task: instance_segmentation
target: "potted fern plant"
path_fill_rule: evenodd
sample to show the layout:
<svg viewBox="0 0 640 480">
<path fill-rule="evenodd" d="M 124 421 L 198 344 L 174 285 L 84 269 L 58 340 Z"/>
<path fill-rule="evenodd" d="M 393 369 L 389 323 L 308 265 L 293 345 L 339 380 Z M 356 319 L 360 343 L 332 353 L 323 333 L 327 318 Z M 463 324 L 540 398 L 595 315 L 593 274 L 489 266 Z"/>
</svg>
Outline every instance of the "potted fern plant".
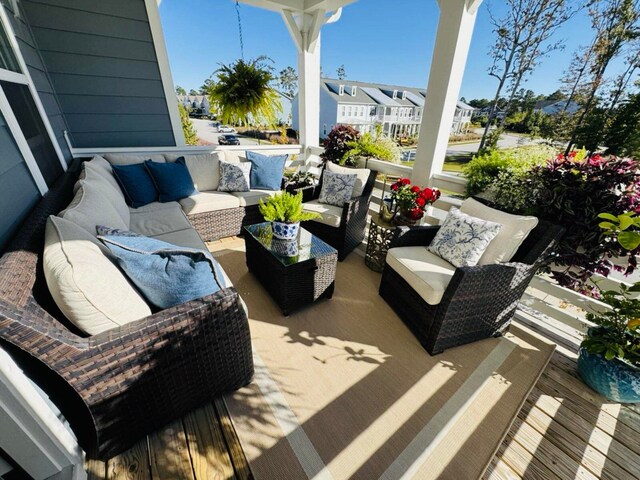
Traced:
<svg viewBox="0 0 640 480">
<path fill-rule="evenodd" d="M 320 215 L 316 213 L 303 211 L 302 192 L 300 191 L 295 195 L 285 192 L 278 193 L 266 201 L 260 200 L 259 205 L 259 210 L 266 221 L 271 222 L 271 225 L 274 237 L 282 240 L 292 240 L 297 238 L 300 222 L 314 219 L 319 217 Z"/>
</svg>

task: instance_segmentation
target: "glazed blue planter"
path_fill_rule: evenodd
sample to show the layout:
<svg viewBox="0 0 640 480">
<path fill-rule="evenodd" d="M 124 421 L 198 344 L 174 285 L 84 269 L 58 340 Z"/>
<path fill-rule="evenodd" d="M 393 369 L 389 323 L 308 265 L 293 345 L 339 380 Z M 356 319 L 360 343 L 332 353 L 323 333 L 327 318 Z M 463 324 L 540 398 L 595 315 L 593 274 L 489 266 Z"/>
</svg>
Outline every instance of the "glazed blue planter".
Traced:
<svg viewBox="0 0 640 480">
<path fill-rule="evenodd" d="M 607 361 L 602 355 L 589 353 L 585 348 L 580 348 L 578 362 L 578 372 L 585 383 L 593 389 L 604 396 L 609 400 L 622 403 L 640 403 L 640 369 L 626 363 L 617 359 Z"/>
<path fill-rule="evenodd" d="M 292 240 L 297 238 L 298 233 L 300 224 L 298 223 L 291 223 L 275 222 L 274 220 L 271 224 L 274 237 L 283 240 Z"/>
<path fill-rule="evenodd" d="M 277 238 L 273 238 L 271 244 L 272 250 L 281 255 L 287 257 L 296 257 L 299 253 L 298 242 L 296 239 L 292 240 L 282 240 Z"/>
</svg>

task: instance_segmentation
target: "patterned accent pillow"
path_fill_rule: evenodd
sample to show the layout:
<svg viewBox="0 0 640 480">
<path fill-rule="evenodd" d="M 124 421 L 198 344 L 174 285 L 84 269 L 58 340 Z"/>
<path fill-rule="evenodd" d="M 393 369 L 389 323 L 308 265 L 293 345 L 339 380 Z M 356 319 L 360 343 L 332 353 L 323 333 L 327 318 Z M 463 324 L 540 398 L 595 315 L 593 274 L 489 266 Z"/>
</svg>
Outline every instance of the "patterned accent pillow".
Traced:
<svg viewBox="0 0 640 480">
<path fill-rule="evenodd" d="M 250 178 L 251 162 L 231 163 L 220 160 L 220 179 L 218 187 L 218 191 L 231 192 L 246 192 L 250 191 Z"/>
<path fill-rule="evenodd" d="M 322 177 L 322 185 L 319 197 L 319 202 L 321 203 L 343 207 L 344 203 L 351 199 L 355 183 L 357 179 L 357 174 L 344 174 L 336 173 L 325 170 Z"/>
<path fill-rule="evenodd" d="M 469 266 L 476 266 L 489 244 L 501 230 L 502 224 L 483 220 L 464 214 L 456 208 L 452 208 L 428 248 L 429 251 L 439 256 L 456 267 Z"/>
</svg>

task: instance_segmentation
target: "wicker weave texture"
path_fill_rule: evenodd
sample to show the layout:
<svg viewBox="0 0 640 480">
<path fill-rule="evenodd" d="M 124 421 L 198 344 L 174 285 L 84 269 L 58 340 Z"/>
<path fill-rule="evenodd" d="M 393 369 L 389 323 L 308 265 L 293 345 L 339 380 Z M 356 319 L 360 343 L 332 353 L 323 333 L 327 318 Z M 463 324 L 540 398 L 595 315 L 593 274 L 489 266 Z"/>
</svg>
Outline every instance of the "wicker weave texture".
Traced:
<svg viewBox="0 0 640 480">
<path fill-rule="evenodd" d="M 226 288 L 213 295 L 168 309 L 127 325 L 87 338 L 75 333 L 56 309 L 48 292 L 41 265 L 45 226 L 48 216 L 61 210 L 70 200 L 75 177 L 68 172 L 36 207 L 0 261 L 0 345 L 11 351 L 23 369 L 43 375 L 35 379 L 55 401 L 76 432 L 85 451 L 95 451 L 99 458 L 109 458 L 128 448 L 140 438 L 217 396 L 247 384 L 253 375 L 250 334 L 247 317 L 235 288 Z M 87 423 L 93 424 L 91 431 L 85 434 Z"/>
</svg>

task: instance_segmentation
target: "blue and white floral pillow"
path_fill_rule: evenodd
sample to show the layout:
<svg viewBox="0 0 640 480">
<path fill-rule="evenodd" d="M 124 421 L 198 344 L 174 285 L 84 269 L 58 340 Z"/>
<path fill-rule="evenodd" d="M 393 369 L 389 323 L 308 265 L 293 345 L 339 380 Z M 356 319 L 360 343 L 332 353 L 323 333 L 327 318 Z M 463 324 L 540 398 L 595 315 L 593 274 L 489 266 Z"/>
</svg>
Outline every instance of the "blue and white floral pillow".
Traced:
<svg viewBox="0 0 640 480">
<path fill-rule="evenodd" d="M 476 265 L 490 243 L 501 230 L 502 225 L 498 223 L 487 221 L 464 214 L 456 208 L 452 208 L 428 248 L 429 251 L 435 254 L 457 267 Z"/>
<path fill-rule="evenodd" d="M 231 163 L 223 161 L 219 161 L 220 171 L 220 179 L 218 189 L 218 191 L 233 192 L 246 192 L 250 190 L 250 179 L 251 163 L 249 162 Z"/>
<path fill-rule="evenodd" d="M 353 191 L 357 178 L 357 174 L 344 174 L 336 173 L 325 170 L 322 177 L 322 185 L 319 197 L 319 202 L 322 203 L 343 207 L 344 203 L 351 199 Z"/>
</svg>

